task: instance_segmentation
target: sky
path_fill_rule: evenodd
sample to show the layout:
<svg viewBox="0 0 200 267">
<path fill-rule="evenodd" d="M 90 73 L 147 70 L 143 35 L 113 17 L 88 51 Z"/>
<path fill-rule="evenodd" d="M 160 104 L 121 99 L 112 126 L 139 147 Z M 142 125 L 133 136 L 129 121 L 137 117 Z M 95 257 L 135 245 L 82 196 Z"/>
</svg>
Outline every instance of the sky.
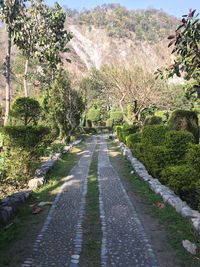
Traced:
<svg viewBox="0 0 200 267">
<path fill-rule="evenodd" d="M 138 9 L 151 7 L 159 9 L 162 9 L 168 13 L 172 15 L 174 15 L 179 18 L 184 14 L 188 13 L 189 8 L 196 9 L 199 13 L 200 11 L 200 0 L 136 0 L 117 0 L 109 1 L 103 0 L 99 1 L 95 0 L 57 0 L 58 3 L 63 6 L 64 5 L 68 7 L 73 9 L 74 8 L 79 10 L 83 10 L 84 8 L 89 9 L 94 7 L 98 5 L 101 5 L 107 3 L 120 3 L 121 5 L 126 7 L 130 9 Z M 47 3 L 51 5 L 56 1 L 54 0 L 46 0 Z"/>
</svg>

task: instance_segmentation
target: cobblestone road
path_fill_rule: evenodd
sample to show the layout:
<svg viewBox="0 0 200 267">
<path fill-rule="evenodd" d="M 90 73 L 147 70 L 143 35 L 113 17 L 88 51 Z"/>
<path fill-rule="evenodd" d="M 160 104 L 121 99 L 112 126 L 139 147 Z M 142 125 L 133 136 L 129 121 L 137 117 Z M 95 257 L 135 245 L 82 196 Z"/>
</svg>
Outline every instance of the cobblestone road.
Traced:
<svg viewBox="0 0 200 267">
<path fill-rule="evenodd" d="M 24 267 L 52 267 L 77 266 L 82 244 L 82 222 L 85 206 L 85 197 L 87 190 L 87 178 L 92 155 L 96 145 L 96 138 L 93 138 L 91 142 L 88 143 L 86 149 L 83 154 L 78 163 L 71 171 L 70 175 L 66 177 L 65 182 L 61 188 L 53 204 L 42 230 L 38 236 L 34 246 L 32 255 L 21 265 Z"/>
<path fill-rule="evenodd" d="M 113 168 L 110 162 L 107 151 L 107 145 L 105 140 L 102 136 L 100 147 L 98 167 L 100 196 L 100 209 L 103 235 L 101 255 L 102 259 L 102 266 L 109 267 L 113 266 L 118 267 L 118 266 L 127 267 L 157 267 L 158 265 L 152 249 L 144 232 L 143 226 L 138 218 L 136 211 L 125 190 L 116 171 Z"/>
</svg>

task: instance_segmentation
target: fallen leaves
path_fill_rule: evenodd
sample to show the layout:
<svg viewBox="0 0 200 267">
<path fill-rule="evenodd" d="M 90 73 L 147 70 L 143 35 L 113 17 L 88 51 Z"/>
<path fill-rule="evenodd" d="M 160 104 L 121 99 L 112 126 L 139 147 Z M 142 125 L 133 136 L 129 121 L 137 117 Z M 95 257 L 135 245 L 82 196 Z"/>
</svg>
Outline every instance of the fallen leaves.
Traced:
<svg viewBox="0 0 200 267">
<path fill-rule="evenodd" d="M 161 209 L 165 208 L 165 204 L 161 202 L 158 201 L 153 204 L 153 205 L 158 208 Z"/>
</svg>

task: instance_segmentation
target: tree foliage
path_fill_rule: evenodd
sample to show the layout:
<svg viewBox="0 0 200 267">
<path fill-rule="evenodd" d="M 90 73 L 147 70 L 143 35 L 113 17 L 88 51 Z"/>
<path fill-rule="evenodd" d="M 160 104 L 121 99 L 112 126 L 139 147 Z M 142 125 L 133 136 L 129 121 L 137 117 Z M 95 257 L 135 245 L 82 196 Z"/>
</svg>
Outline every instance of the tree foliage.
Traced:
<svg viewBox="0 0 200 267">
<path fill-rule="evenodd" d="M 200 25 L 199 14 L 196 14 L 196 10 L 190 10 L 189 14 L 183 16 L 181 23 L 176 30 L 174 34 L 171 35 L 167 38 L 171 41 L 168 46 L 173 46 L 172 53 L 176 55 L 176 59 L 173 64 L 169 67 L 157 71 L 163 76 L 167 76 L 167 78 L 172 77 L 176 75 L 179 77 L 183 76 L 187 80 L 193 79 L 193 80 L 197 81 L 198 85 L 200 84 L 200 29 Z"/>
<path fill-rule="evenodd" d="M 16 99 L 12 107 L 11 114 L 11 116 L 17 119 L 24 125 L 33 124 L 37 124 L 37 122 L 39 119 L 41 112 L 41 108 L 39 103 L 37 100 L 27 97 L 24 97 Z"/>
</svg>

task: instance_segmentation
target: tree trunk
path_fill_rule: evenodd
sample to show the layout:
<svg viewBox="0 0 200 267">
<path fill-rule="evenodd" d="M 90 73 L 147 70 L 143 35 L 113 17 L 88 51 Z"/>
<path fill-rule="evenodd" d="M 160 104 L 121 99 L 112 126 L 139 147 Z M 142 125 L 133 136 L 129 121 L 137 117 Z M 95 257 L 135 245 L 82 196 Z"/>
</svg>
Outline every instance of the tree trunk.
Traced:
<svg viewBox="0 0 200 267">
<path fill-rule="evenodd" d="M 27 58 L 25 64 L 24 79 L 24 93 L 25 97 L 28 97 L 29 95 L 27 84 L 27 79 L 28 67 L 29 61 Z"/>
<path fill-rule="evenodd" d="M 7 53 L 5 61 L 5 65 L 6 71 L 5 69 L 6 86 L 6 101 L 5 110 L 4 127 L 8 122 L 10 110 L 10 100 L 11 96 L 10 90 L 11 92 L 10 85 L 10 66 L 11 48 L 11 29 L 8 29 L 8 42 Z"/>
</svg>

